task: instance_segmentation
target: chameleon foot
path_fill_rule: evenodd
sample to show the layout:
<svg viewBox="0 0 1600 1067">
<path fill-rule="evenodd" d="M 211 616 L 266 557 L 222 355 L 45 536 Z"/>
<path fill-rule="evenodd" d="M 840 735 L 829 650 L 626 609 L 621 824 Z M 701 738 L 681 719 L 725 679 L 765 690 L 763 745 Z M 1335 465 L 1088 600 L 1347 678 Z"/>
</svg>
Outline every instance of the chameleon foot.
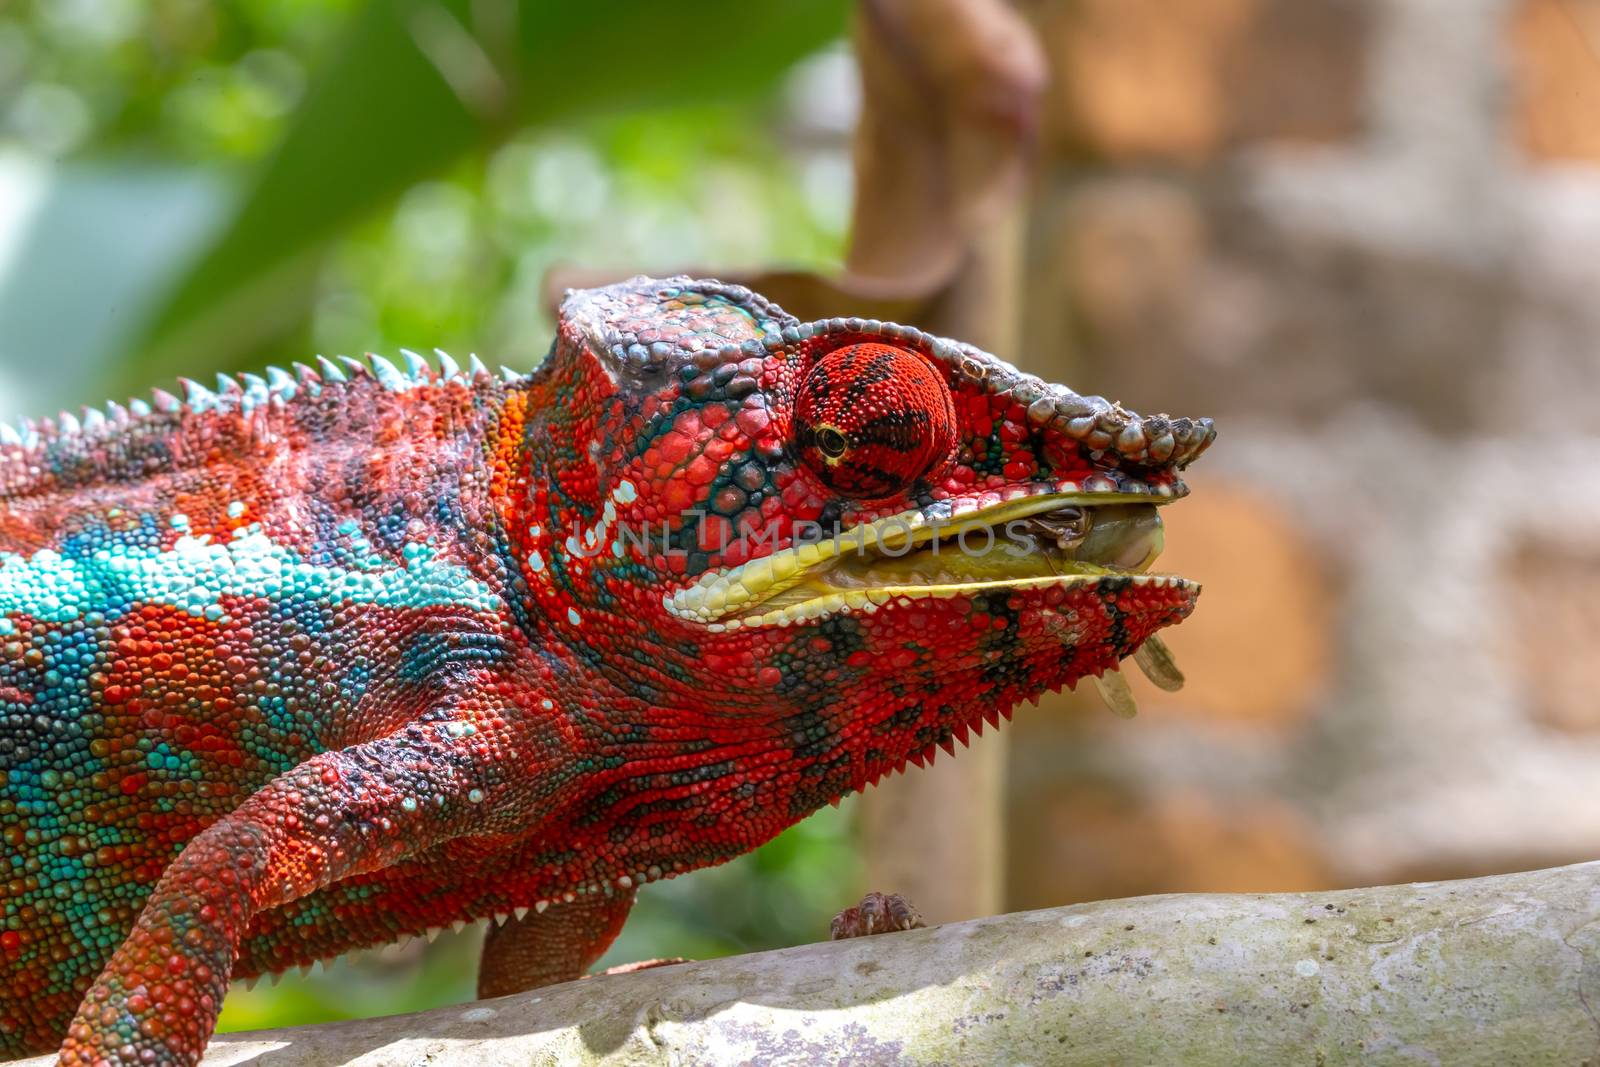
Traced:
<svg viewBox="0 0 1600 1067">
<path fill-rule="evenodd" d="M 925 926 L 922 916 L 910 902 L 900 895 L 869 892 L 863 898 L 860 904 L 841 911 L 831 922 L 831 940 L 838 940 L 875 934 L 921 928 Z"/>
</svg>

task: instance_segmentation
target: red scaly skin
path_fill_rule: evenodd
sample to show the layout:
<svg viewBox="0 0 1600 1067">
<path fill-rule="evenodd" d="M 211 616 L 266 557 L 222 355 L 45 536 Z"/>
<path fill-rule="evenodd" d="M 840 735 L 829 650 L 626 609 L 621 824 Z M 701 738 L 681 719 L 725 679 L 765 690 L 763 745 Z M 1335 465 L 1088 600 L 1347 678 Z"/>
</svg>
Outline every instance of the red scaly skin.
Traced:
<svg viewBox="0 0 1600 1067">
<path fill-rule="evenodd" d="M 956 521 L 988 530 L 1021 508 L 1172 500 L 1184 492 L 1177 474 L 1214 436 L 1208 421 L 1140 416 L 1029 377 L 970 347 L 888 324 L 837 319 L 804 325 L 749 291 L 713 282 L 641 280 L 569 296 L 551 356 L 529 377 L 374 363 L 236 382 L 174 398 L 0 434 L 0 1057 L 64 1043 L 62 1063 L 195 1063 L 211 1033 L 228 983 L 457 922 L 515 914 L 487 943 L 483 987 L 494 993 L 579 976 L 620 930 L 637 885 L 743 854 L 814 810 L 1009 714 L 1018 702 L 1109 669 L 1193 608 L 1195 585 L 1106 569 L 1064 576 L 1048 550 L 1019 555 L 995 572 L 955 560 L 852 548 L 861 570 L 817 560 L 860 540 Z"/>
</svg>

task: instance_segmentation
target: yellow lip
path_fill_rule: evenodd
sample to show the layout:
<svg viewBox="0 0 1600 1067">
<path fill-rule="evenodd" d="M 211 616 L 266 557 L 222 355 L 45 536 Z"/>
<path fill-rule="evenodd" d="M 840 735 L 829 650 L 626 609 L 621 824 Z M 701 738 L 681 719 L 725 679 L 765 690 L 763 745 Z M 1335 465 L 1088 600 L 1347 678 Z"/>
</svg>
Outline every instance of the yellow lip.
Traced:
<svg viewBox="0 0 1600 1067">
<path fill-rule="evenodd" d="M 1067 507 L 1104 508 L 1115 505 L 1156 503 L 1149 496 L 1105 493 L 1045 493 L 945 518 L 932 518 L 921 512 L 906 512 L 861 525 L 814 543 L 797 545 L 743 565 L 706 575 L 665 598 L 664 607 L 675 616 L 707 624 L 714 631 L 790 624 L 847 611 L 871 612 L 899 598 L 950 598 L 999 588 L 1022 589 L 1095 583 L 1114 577 L 1157 587 L 1198 588 L 1181 578 L 1141 573 L 1159 550 L 1159 538 L 1132 566 L 1106 566 L 1074 558 L 1046 543 L 1042 548 L 999 534 L 1011 523 Z M 984 539 L 967 537 L 982 530 Z"/>
</svg>

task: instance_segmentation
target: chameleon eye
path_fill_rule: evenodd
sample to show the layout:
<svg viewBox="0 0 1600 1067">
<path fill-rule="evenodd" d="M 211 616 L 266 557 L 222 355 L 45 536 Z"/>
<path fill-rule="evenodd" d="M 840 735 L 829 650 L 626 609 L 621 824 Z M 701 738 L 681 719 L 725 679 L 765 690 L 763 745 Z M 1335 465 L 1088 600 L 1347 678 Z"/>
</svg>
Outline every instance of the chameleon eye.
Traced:
<svg viewBox="0 0 1600 1067">
<path fill-rule="evenodd" d="M 859 343 L 831 351 L 812 368 L 801 387 L 796 403 L 795 423 L 801 459 L 830 489 L 857 499 L 878 499 L 901 491 L 951 457 L 955 438 L 955 412 L 950 392 L 942 376 L 918 353 L 880 343 Z"/>
<path fill-rule="evenodd" d="M 841 431 L 831 426 L 824 426 L 816 432 L 817 445 L 826 459 L 835 460 L 842 458 L 849 448 L 849 441 Z"/>
</svg>

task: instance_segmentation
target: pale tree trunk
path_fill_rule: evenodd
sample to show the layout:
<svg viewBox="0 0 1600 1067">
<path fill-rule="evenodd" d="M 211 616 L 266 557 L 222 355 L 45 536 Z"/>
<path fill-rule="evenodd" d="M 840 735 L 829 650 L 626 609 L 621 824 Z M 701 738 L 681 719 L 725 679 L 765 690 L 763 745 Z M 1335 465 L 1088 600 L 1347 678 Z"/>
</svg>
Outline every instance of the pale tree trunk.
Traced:
<svg viewBox="0 0 1600 1067">
<path fill-rule="evenodd" d="M 417 1015 L 222 1037 L 213 1042 L 206 1064 L 302 1067 L 344 1064 L 510 1065 L 925 1064 L 1495 1064 L 1600 1064 L 1600 862 L 1464 881 L 1297 894 L 1161 896 L 1079 905 L 587 980 Z"/>
</svg>

